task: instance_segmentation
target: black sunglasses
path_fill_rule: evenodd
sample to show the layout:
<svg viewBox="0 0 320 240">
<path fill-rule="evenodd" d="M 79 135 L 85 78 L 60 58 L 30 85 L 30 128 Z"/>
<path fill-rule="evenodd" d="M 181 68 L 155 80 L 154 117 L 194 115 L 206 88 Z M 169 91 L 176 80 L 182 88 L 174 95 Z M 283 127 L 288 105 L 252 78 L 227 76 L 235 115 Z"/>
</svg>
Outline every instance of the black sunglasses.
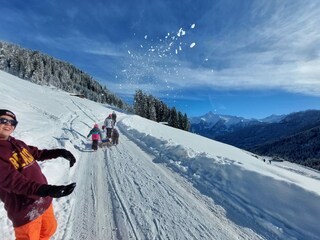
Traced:
<svg viewBox="0 0 320 240">
<path fill-rule="evenodd" d="M 18 121 L 14 120 L 12 120 L 4 118 L 0 118 L 0 124 L 7 124 L 8 123 L 12 126 L 16 127 L 18 123 Z"/>
</svg>

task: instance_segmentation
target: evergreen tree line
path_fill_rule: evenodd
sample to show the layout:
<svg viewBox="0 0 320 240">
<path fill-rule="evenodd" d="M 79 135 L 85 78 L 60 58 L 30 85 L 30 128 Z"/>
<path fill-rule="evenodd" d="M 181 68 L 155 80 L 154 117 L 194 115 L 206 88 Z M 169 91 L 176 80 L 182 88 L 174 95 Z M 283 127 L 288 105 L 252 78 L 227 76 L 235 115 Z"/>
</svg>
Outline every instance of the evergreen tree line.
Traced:
<svg viewBox="0 0 320 240">
<path fill-rule="evenodd" d="M 40 85 L 50 85 L 71 93 L 85 97 L 96 102 L 105 103 L 119 107 L 121 109 L 129 110 L 131 107 L 114 94 L 110 92 L 107 88 L 102 86 L 90 76 L 67 62 L 60 61 L 37 51 L 28 50 L 15 45 L 0 41 L 0 69 L 18 77 Z"/>
<path fill-rule="evenodd" d="M 320 135 L 320 126 L 318 126 L 313 128 L 285 138 L 283 138 L 277 141 L 250 149 L 251 151 L 261 155 L 266 155 L 274 157 L 279 157 L 288 161 L 296 163 L 310 167 L 315 169 L 320 170 L 320 147 L 319 143 Z"/>
<path fill-rule="evenodd" d="M 136 90 L 134 98 L 134 106 L 133 106 L 135 114 L 148 119 L 158 122 L 162 122 L 166 123 L 170 126 L 180 129 L 184 130 L 189 131 L 190 127 L 190 123 L 186 114 L 182 114 L 179 110 L 178 112 L 175 107 L 169 108 L 166 104 L 150 95 L 145 94 L 142 90 Z"/>
</svg>

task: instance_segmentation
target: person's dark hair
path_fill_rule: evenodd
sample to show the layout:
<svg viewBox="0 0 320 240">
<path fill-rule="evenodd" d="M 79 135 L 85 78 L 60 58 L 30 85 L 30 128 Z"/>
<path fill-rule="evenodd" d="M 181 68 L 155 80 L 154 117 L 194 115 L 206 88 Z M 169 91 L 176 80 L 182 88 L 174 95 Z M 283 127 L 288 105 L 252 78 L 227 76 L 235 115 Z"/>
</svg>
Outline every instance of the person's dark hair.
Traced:
<svg viewBox="0 0 320 240">
<path fill-rule="evenodd" d="M 13 119 L 17 121 L 16 116 L 12 111 L 4 109 L 0 109 L 0 116 L 3 116 L 4 115 L 12 117 Z"/>
</svg>

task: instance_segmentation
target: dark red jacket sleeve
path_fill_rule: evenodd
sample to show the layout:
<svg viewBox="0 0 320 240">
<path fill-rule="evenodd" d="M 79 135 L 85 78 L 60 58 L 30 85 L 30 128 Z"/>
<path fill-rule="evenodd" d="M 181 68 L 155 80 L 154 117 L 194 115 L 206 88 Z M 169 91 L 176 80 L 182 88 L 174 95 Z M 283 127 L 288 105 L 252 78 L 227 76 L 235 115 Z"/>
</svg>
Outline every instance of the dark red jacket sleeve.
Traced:
<svg viewBox="0 0 320 240">
<path fill-rule="evenodd" d="M 38 183 L 27 178 L 13 167 L 11 163 L 4 161 L 0 159 L 0 186 L 3 190 L 17 194 L 30 196 L 32 195 L 36 195 L 36 193 L 38 189 L 44 183 Z"/>
</svg>

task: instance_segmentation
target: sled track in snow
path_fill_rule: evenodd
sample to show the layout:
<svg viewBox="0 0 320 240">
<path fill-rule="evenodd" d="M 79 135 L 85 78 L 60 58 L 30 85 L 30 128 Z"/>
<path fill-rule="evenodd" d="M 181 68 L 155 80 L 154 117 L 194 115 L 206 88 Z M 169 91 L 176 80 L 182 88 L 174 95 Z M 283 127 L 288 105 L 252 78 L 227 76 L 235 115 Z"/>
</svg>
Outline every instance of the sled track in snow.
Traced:
<svg viewBox="0 0 320 240">
<path fill-rule="evenodd" d="M 109 210 L 110 208 L 108 190 L 103 183 L 107 180 L 107 175 L 104 171 L 104 164 L 103 153 L 95 152 L 86 154 L 85 157 L 79 160 L 78 179 L 76 180 L 77 184 L 77 193 L 74 205 L 70 219 L 68 221 L 74 222 L 70 235 L 72 240 L 82 240 L 89 239 L 87 240 L 98 239 L 112 239 L 112 223 L 109 219 Z"/>
<path fill-rule="evenodd" d="M 131 220 L 129 212 L 124 203 L 116 187 L 116 184 L 114 183 L 115 179 L 113 179 L 111 174 L 110 171 L 110 164 L 108 167 L 110 157 L 109 152 L 110 151 L 106 149 L 104 152 L 105 154 L 105 161 L 107 166 L 108 184 L 111 197 L 112 205 L 114 210 L 113 215 L 114 221 L 116 225 L 117 239 L 121 240 L 132 239 L 130 236 L 125 236 L 128 231 L 125 228 L 125 221 L 127 221 L 134 236 L 134 239 L 139 239 L 139 238 L 135 230 L 134 225 Z M 124 216 L 120 215 L 122 213 L 115 210 L 120 208 L 121 209 Z"/>
</svg>

